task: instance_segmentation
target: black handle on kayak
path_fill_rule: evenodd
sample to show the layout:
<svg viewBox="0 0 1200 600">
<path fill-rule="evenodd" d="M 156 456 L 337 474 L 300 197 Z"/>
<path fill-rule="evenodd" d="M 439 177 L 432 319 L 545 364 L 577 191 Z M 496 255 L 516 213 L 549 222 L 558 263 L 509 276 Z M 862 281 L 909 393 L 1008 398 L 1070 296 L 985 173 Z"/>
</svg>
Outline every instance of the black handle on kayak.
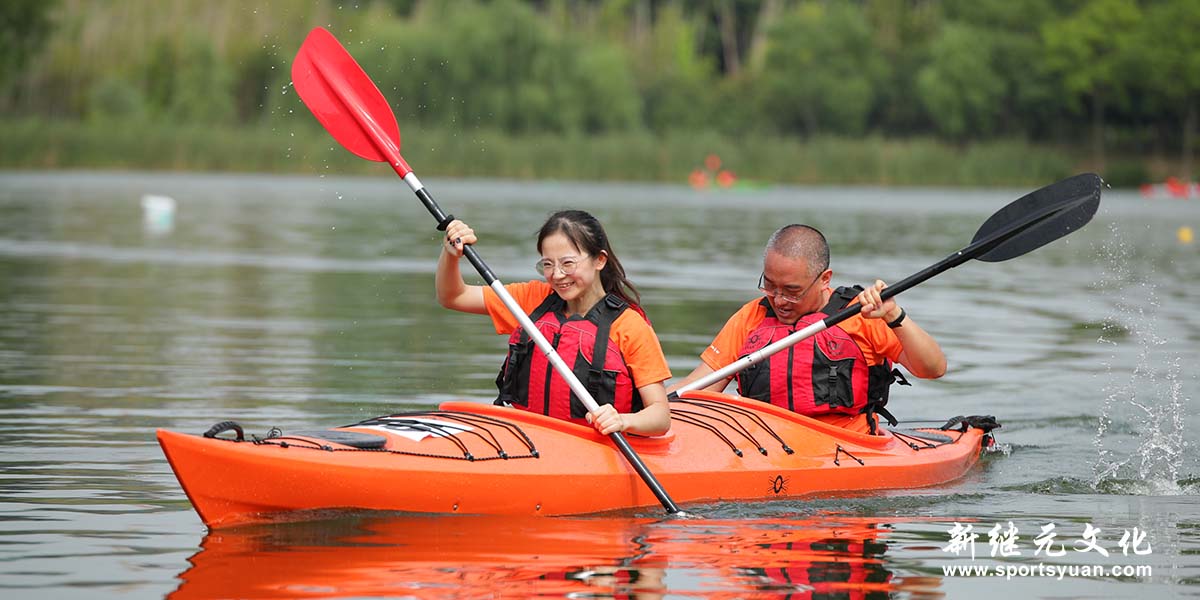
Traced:
<svg viewBox="0 0 1200 600">
<path fill-rule="evenodd" d="M 231 430 L 235 431 L 236 437 L 236 441 L 245 441 L 243 428 L 234 421 L 230 420 L 215 424 L 202 434 L 204 438 L 214 438 L 221 433 Z"/>
</svg>

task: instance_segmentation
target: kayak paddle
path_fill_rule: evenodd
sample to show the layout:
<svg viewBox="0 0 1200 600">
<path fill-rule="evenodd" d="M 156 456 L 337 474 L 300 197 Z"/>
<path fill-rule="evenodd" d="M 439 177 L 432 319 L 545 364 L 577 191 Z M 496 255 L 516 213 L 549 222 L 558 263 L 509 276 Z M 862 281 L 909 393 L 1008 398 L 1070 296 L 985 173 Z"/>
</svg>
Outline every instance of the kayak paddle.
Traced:
<svg viewBox="0 0 1200 600">
<path fill-rule="evenodd" d="M 1098 208 L 1103 182 L 1097 174 L 1086 173 L 1071 177 L 1029 193 L 996 212 L 980 228 L 969 245 L 935 264 L 884 289 L 880 295 L 884 301 L 945 271 L 973 259 L 989 262 L 1001 262 L 1023 255 L 1079 229 L 1089 222 Z M 706 388 L 803 340 L 860 313 L 861 305 L 855 302 L 838 312 L 795 332 L 712 373 L 676 389 L 670 396 L 676 398 L 684 392 Z"/>
<path fill-rule="evenodd" d="M 322 125 L 346 149 L 365 159 L 388 163 L 407 184 L 438 223 L 437 229 L 444 231 L 454 217 L 443 212 L 400 154 L 400 137 L 397 121 L 386 100 L 375 84 L 334 36 L 324 28 L 318 27 L 310 32 L 297 53 L 292 68 L 293 84 L 299 96 Z M 472 245 L 464 247 L 465 256 L 515 317 L 589 411 L 597 411 L 599 405 L 480 257 Z M 609 434 L 614 443 L 668 512 L 673 514 L 681 511 L 629 444 L 620 431 Z"/>
</svg>

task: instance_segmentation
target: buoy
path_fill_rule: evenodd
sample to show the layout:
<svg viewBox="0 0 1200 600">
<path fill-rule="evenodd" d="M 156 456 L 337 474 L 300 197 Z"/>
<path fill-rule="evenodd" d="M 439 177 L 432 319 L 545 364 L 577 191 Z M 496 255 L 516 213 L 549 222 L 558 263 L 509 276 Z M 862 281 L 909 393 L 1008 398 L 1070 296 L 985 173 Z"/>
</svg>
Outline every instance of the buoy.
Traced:
<svg viewBox="0 0 1200 600">
<path fill-rule="evenodd" d="M 1180 243 L 1186 245 L 1193 243 L 1194 235 L 1192 228 L 1188 226 L 1181 226 L 1177 231 L 1177 238 Z"/>
<path fill-rule="evenodd" d="M 730 188 L 736 181 L 736 176 L 731 172 L 727 170 L 721 170 L 716 177 L 716 181 L 719 186 L 723 188 Z"/>
<path fill-rule="evenodd" d="M 703 190 L 708 188 L 710 184 L 709 174 L 705 171 L 700 169 L 695 169 L 690 173 L 688 180 L 691 187 L 697 190 Z"/>
<path fill-rule="evenodd" d="M 1147 199 L 1173 198 L 1180 199 L 1200 198 L 1200 183 L 1182 181 L 1177 178 L 1171 177 L 1164 182 L 1156 184 L 1143 184 L 1139 189 L 1142 196 Z"/>
<path fill-rule="evenodd" d="M 142 196 L 141 201 L 143 212 L 143 223 L 146 230 L 154 234 L 162 234 L 170 232 L 173 228 L 176 203 L 173 198 L 162 195 L 147 194 Z"/>
<path fill-rule="evenodd" d="M 1189 185 L 1174 177 L 1169 177 L 1166 182 L 1166 190 L 1169 195 L 1175 198 L 1187 198 L 1189 195 Z"/>
<path fill-rule="evenodd" d="M 708 154 L 705 159 L 705 166 L 709 171 L 714 172 L 718 171 L 720 169 L 722 162 L 719 156 L 715 154 Z"/>
</svg>

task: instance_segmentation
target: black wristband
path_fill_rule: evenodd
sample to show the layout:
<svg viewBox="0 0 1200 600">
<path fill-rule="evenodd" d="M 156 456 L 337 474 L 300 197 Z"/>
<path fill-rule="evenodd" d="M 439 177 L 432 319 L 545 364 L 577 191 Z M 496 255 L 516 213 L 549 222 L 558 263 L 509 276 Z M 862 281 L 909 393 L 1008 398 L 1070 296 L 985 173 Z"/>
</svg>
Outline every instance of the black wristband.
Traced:
<svg viewBox="0 0 1200 600">
<path fill-rule="evenodd" d="M 901 327 L 903 322 L 906 317 L 906 312 L 902 307 L 900 315 L 896 319 L 892 321 L 887 323 L 887 327 L 893 329 Z"/>
</svg>

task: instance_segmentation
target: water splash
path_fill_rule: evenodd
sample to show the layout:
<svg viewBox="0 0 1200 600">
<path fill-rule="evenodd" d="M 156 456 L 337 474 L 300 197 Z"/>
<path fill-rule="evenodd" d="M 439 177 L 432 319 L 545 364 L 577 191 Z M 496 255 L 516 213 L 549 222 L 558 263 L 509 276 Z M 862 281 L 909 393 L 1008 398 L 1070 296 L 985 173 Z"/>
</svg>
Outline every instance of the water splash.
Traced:
<svg viewBox="0 0 1200 600">
<path fill-rule="evenodd" d="M 1152 273 L 1135 273 L 1132 267 L 1133 244 L 1122 238 L 1116 223 L 1110 225 L 1111 234 L 1099 250 L 1107 265 L 1096 287 L 1124 300 L 1106 317 L 1098 343 L 1112 346 L 1110 357 L 1102 362 L 1108 382 L 1102 387 L 1105 396 L 1093 445 L 1098 452 L 1091 483 L 1092 489 L 1103 490 L 1116 486 L 1127 490 L 1132 487 L 1148 495 L 1177 495 L 1190 493 L 1196 488 L 1180 478 L 1188 442 L 1184 438 L 1186 409 L 1190 399 L 1184 396 L 1182 358 L 1165 349 L 1169 340 L 1161 334 L 1158 311 L 1161 305 Z M 1128 424 L 1135 434 L 1120 434 L 1117 424 Z"/>
<path fill-rule="evenodd" d="M 991 445 L 984 448 L 984 455 L 990 455 L 995 454 L 1004 457 L 1012 456 L 1011 455 L 1013 451 L 1013 446 L 1009 443 L 997 441 L 994 441 Z"/>
</svg>

